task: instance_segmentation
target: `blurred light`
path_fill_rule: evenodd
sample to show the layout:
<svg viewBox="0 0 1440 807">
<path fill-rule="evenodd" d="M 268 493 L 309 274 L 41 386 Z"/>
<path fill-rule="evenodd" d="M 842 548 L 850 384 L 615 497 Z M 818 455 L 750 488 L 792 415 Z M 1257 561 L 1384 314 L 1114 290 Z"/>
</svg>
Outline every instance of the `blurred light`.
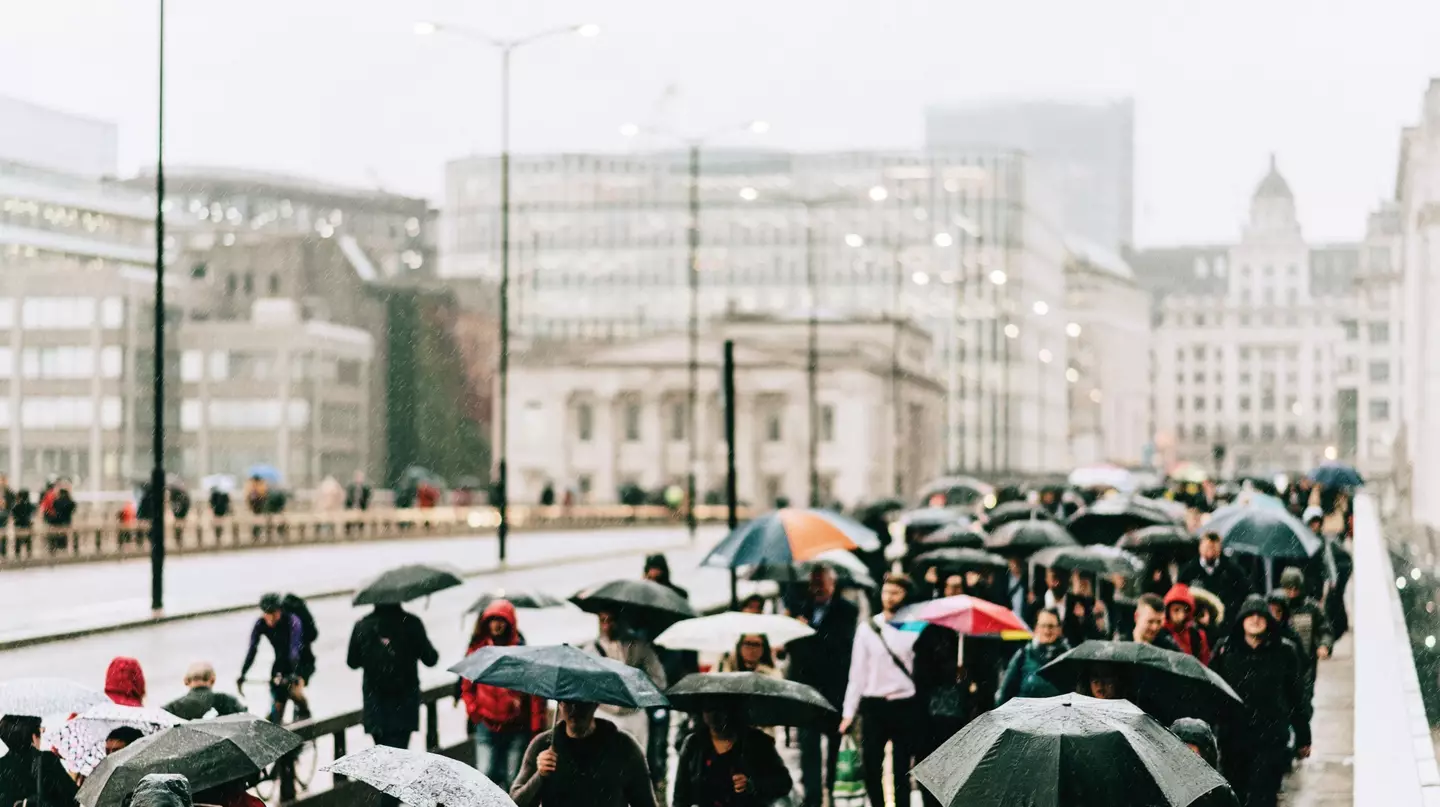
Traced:
<svg viewBox="0 0 1440 807">
<path fill-rule="evenodd" d="M 468 514 L 467 521 L 468 525 L 472 528 L 479 528 L 484 526 L 484 519 L 479 511 L 472 511 Z"/>
<path fill-rule="evenodd" d="M 224 246 L 230 246 L 234 245 L 236 241 L 236 237 L 234 233 L 226 233 L 223 237 L 222 242 Z"/>
<path fill-rule="evenodd" d="M 941 232 L 943 233 L 937 233 L 934 237 L 934 244 L 938 247 L 949 247 L 953 245 L 954 241 L 953 237 L 948 233 Z"/>
<path fill-rule="evenodd" d="M 1299 416 L 1303 413 L 1303 406 L 1298 401 L 1292 405 L 1291 410 L 1293 415 Z"/>
<path fill-rule="evenodd" d="M 631 123 L 625 123 L 620 128 L 620 133 L 625 137 L 636 137 L 640 132 L 640 128 L 637 124 Z"/>
<path fill-rule="evenodd" d="M 997 269 L 989 273 L 989 278 L 992 283 L 996 285 L 1005 285 L 1008 279 L 1006 274 L 1003 270 Z"/>
<path fill-rule="evenodd" d="M 955 283 L 958 281 L 959 277 L 958 273 L 951 271 L 945 271 L 940 273 L 939 280 L 942 284 L 950 285 Z"/>
<path fill-rule="evenodd" d="M 912 281 L 917 285 L 923 286 L 928 284 L 930 279 L 927 273 L 917 271 L 912 276 Z"/>
<path fill-rule="evenodd" d="M 1336 447 L 1332 446 L 1327 446 L 1324 451 L 1324 455 L 1327 460 L 1334 460 L 1337 458 L 1338 454 Z"/>
<path fill-rule="evenodd" d="M 764 134 L 768 133 L 770 129 L 770 125 L 767 121 L 759 120 L 754 120 L 747 127 L 751 133 L 758 134 Z"/>
<path fill-rule="evenodd" d="M 1079 376 L 1078 370 L 1072 367 L 1073 368 L 1067 368 L 1066 374 L 1066 378 L 1069 383 L 1077 383 Z"/>
<path fill-rule="evenodd" d="M 1102 394 L 1099 389 L 1091 390 L 1089 397 L 1092 402 L 1099 403 L 1102 399 Z"/>
<path fill-rule="evenodd" d="M 416 35 L 425 36 L 434 34 L 439 30 L 439 26 L 435 23 L 430 21 L 416 21 L 413 26 L 413 31 Z"/>
<path fill-rule="evenodd" d="M 947 192 L 954 193 L 959 191 L 960 187 L 958 180 L 952 179 L 947 179 L 944 183 L 944 188 Z"/>
<path fill-rule="evenodd" d="M 1048 304 L 1043 301 L 1037 301 L 1033 304 L 1032 309 L 1036 315 L 1043 316 L 1049 312 Z"/>
<path fill-rule="evenodd" d="M 928 220 L 929 216 L 928 210 L 922 207 L 917 207 L 911 212 L 917 221 L 923 221 Z"/>
<path fill-rule="evenodd" d="M 1039 360 L 1043 363 L 1049 364 L 1053 359 L 1053 355 L 1049 349 L 1041 349 L 1039 352 Z"/>
<path fill-rule="evenodd" d="M 1071 322 L 1067 324 L 1066 329 L 1067 335 L 1072 338 L 1077 338 L 1081 335 L 1082 329 L 1078 323 Z"/>
<path fill-rule="evenodd" d="M 576 33 L 583 37 L 588 38 L 598 36 L 601 32 L 600 26 L 592 23 L 587 23 L 576 27 Z"/>
<path fill-rule="evenodd" d="M 996 494 L 990 493 L 985 496 L 983 503 L 986 509 L 992 509 L 997 506 L 998 500 Z"/>
<path fill-rule="evenodd" d="M 856 233 L 850 233 L 845 236 L 845 243 L 852 248 L 862 247 L 864 244 L 864 238 L 860 235 Z"/>
<path fill-rule="evenodd" d="M 1436 639 L 1434 635 L 1427 635 L 1424 641 L 1425 645 L 1427 649 L 1433 649 L 1436 644 Z"/>
<path fill-rule="evenodd" d="M 758 191 L 752 187 L 747 187 L 740 189 L 739 194 L 740 198 L 747 201 L 755 201 L 758 197 Z"/>
<path fill-rule="evenodd" d="M 1019 337 L 1019 327 L 1012 323 L 1005 326 L 1004 331 L 1006 337 L 1013 339 Z"/>
<path fill-rule="evenodd" d="M 1418 582 L 1421 578 L 1422 573 L 1420 569 L 1418 567 L 1411 569 L 1411 578 Z"/>
<path fill-rule="evenodd" d="M 1397 589 L 1403 590 L 1406 586 L 1407 582 L 1405 578 L 1402 576 L 1396 578 L 1395 584 Z"/>
</svg>

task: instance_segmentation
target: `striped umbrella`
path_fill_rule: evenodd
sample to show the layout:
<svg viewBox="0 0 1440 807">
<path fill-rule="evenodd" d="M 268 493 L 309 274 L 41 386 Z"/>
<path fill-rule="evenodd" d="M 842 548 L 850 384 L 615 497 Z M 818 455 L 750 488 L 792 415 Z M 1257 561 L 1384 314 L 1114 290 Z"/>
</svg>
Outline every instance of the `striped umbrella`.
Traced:
<svg viewBox="0 0 1440 807">
<path fill-rule="evenodd" d="M 812 509 L 785 508 L 753 520 L 735 529 L 707 555 L 701 565 L 719 568 L 736 568 L 760 565 L 787 565 L 810 560 L 825 552 L 835 550 L 856 550 L 877 551 L 881 546 L 873 531 L 854 521 L 831 511 Z"/>
<path fill-rule="evenodd" d="M 1019 617 L 1006 607 L 967 595 L 958 595 L 924 602 L 901 609 L 891 621 L 903 629 L 918 630 L 928 623 L 951 629 L 964 636 L 977 636 L 998 637 L 1008 640 L 1028 639 L 1030 635 L 1028 627 Z"/>
</svg>

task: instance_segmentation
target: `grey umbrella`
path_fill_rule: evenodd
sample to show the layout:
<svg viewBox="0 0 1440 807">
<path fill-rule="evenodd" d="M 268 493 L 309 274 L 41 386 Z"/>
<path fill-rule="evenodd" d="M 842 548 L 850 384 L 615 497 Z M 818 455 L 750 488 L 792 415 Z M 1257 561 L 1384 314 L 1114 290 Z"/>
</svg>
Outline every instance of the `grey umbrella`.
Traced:
<svg viewBox="0 0 1440 807">
<path fill-rule="evenodd" d="M 435 754 L 377 746 L 341 758 L 323 769 L 365 783 L 411 807 L 515 807 L 515 802 L 497 785 L 473 767 L 452 759 Z"/>
<path fill-rule="evenodd" d="M 468 680 L 558 701 L 599 703 L 629 708 L 647 708 L 667 705 L 667 701 L 644 672 L 614 660 L 593 655 L 568 645 L 492 646 L 478 649 L 448 670 Z"/>
<path fill-rule="evenodd" d="M 399 604 L 424 597 L 439 591 L 463 585 L 463 573 L 458 569 L 447 564 L 411 564 L 391 569 L 367 582 L 354 597 L 353 605 Z"/>
<path fill-rule="evenodd" d="M 839 717 L 833 706 L 817 691 L 810 686 L 753 672 L 729 672 L 725 673 L 696 673 L 685 676 L 665 693 L 673 708 L 693 713 L 715 708 L 729 708 L 743 712 L 746 724 L 760 726 L 831 726 Z"/>
<path fill-rule="evenodd" d="M 82 712 L 90 707 L 109 701 L 108 697 L 102 693 L 67 680 L 46 678 L 23 678 L 0 683 L 0 715 L 38 718 Z"/>
</svg>

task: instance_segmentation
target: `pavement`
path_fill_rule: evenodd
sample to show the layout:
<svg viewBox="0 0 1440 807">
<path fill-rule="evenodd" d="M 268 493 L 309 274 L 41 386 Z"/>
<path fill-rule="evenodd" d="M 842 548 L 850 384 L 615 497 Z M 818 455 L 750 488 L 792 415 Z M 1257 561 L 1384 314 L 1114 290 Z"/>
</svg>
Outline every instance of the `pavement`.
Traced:
<svg viewBox="0 0 1440 807">
<path fill-rule="evenodd" d="M 1353 634 L 1348 634 L 1338 642 L 1331 659 L 1320 662 L 1313 704 L 1312 733 L 1312 754 L 1309 759 L 1298 763 L 1286 780 L 1280 802 L 1285 807 L 1350 807 L 1354 800 L 1355 716 Z"/>
</svg>

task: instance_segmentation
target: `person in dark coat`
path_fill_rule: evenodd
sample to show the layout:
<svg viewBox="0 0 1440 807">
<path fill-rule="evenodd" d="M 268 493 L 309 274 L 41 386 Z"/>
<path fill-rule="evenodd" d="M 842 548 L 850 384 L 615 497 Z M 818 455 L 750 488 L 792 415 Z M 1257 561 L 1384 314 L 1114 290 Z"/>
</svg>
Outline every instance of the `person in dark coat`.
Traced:
<svg viewBox="0 0 1440 807">
<path fill-rule="evenodd" d="M 1302 662 L 1294 646 L 1283 638 L 1279 624 L 1271 613 L 1264 598 L 1252 594 L 1238 609 L 1230 632 L 1217 646 L 1210 666 L 1242 697 L 1244 705 L 1238 718 L 1222 736 L 1224 774 L 1245 807 L 1275 807 L 1282 779 L 1289 765 L 1289 739 L 1293 731 L 1297 757 L 1308 758 L 1311 744 L 1310 707 L 1304 691 Z"/>
<path fill-rule="evenodd" d="M 0 805 L 10 805 L 28 800 L 33 804 L 36 795 L 38 766 L 38 784 L 42 801 L 46 807 L 73 807 L 76 803 L 77 786 L 68 774 L 60 760 L 53 752 L 40 750 L 41 721 L 38 717 L 0 716 L 0 741 L 6 746 L 7 752 L 0 760 Z"/>
<path fill-rule="evenodd" d="M 680 749 L 672 807 L 765 807 L 789 795 L 793 782 L 789 771 L 777 751 L 774 738 L 759 729 L 746 726 L 743 716 L 723 711 L 705 711 L 704 726 L 687 737 Z"/>
<path fill-rule="evenodd" d="M 182 775 L 172 774 L 148 774 L 140 782 L 123 800 L 122 807 L 193 807 L 194 803 L 188 779 Z"/>
<path fill-rule="evenodd" d="M 367 482 L 364 472 L 357 470 L 352 481 L 346 488 L 344 508 L 348 510 L 356 510 L 363 511 L 368 510 L 372 493 L 371 487 Z"/>
<path fill-rule="evenodd" d="M 965 667 L 961 665 L 960 650 L 961 637 L 954 629 L 928 624 L 921 631 L 914 644 L 914 681 L 917 702 L 924 724 L 917 733 L 916 759 L 924 759 L 967 724 L 975 712 L 976 688 Z M 926 807 L 939 807 L 939 801 L 922 787 L 922 798 Z"/>
<path fill-rule="evenodd" d="M 644 751 L 632 736 L 618 729 L 614 723 L 595 717 L 596 705 L 592 703 L 562 703 L 558 705 L 556 727 L 536 735 L 528 747 L 518 775 L 509 796 L 520 807 L 656 807 L 656 797 L 650 779 Z"/>
<path fill-rule="evenodd" d="M 184 683 L 188 690 L 187 694 L 165 705 L 164 710 L 185 720 L 196 720 L 214 716 L 224 716 L 246 712 L 246 706 L 236 698 L 227 694 L 215 692 L 216 672 L 210 662 L 196 662 L 190 666 L 185 675 Z"/>
<path fill-rule="evenodd" d="M 404 749 L 408 747 L 411 735 L 419 728 L 420 694 L 418 663 L 433 667 L 439 660 L 438 652 L 429 639 L 422 620 L 394 604 L 381 604 L 354 626 L 349 645 L 347 663 L 350 668 L 363 670 L 363 726 L 378 745 Z"/>
<path fill-rule="evenodd" d="M 1059 690 L 1047 680 L 1037 675 L 1040 669 L 1071 648 L 1063 637 L 1060 616 L 1056 610 L 1047 607 L 1038 613 L 1034 627 L 1034 637 L 1030 643 L 1015 652 L 1006 668 L 996 700 L 998 706 L 1015 697 L 1050 697 L 1060 694 Z"/>
<path fill-rule="evenodd" d="M 1219 772 L 1220 769 L 1220 755 L 1218 743 L 1213 731 L 1205 721 L 1194 718 L 1180 718 L 1170 726 L 1170 730 L 1193 751 Z"/>
<path fill-rule="evenodd" d="M 1203 533 L 1199 544 L 1198 557 L 1185 564 L 1179 571 L 1176 582 L 1200 587 L 1216 595 L 1224 606 L 1225 616 L 1224 621 L 1218 628 L 1220 634 L 1224 635 L 1235 618 L 1241 605 L 1248 596 L 1255 593 L 1250 577 L 1234 560 L 1224 555 L 1221 536 L 1213 532 Z"/>
<path fill-rule="evenodd" d="M 790 658 L 789 679 L 814 687 L 839 713 L 842 706 L 849 677 L 849 668 L 859 616 L 858 608 L 837 594 L 835 570 L 823 565 L 812 570 L 809 582 L 809 596 L 792 612 L 793 616 L 816 631 L 814 635 L 791 643 L 787 648 Z M 802 728 L 799 733 L 805 807 L 820 807 L 824 790 L 833 789 L 841 740 L 837 722 L 834 726 Z M 822 779 L 821 738 L 827 743 Z"/>
<path fill-rule="evenodd" d="M 650 723 L 647 741 L 647 757 L 654 783 L 659 787 L 664 783 L 667 774 L 670 728 L 670 711 L 664 708 L 653 708 L 649 710 Z M 696 652 L 657 648 L 657 653 L 664 668 L 667 682 L 673 683 L 692 673 L 699 672 L 699 658 Z M 683 599 L 689 600 L 689 591 L 673 583 L 667 558 L 662 552 L 646 557 L 643 572 L 645 579 L 666 587 Z"/>
</svg>

